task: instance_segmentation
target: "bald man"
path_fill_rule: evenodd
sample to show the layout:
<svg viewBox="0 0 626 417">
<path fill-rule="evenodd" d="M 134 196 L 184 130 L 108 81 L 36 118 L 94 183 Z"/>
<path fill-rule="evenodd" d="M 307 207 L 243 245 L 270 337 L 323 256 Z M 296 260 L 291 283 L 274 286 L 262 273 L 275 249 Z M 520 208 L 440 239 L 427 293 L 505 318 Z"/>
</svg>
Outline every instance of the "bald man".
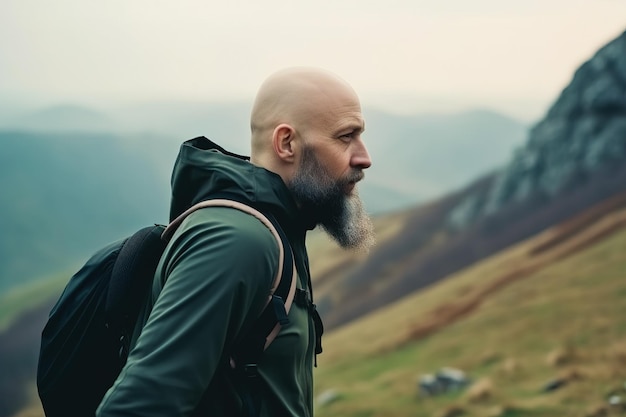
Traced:
<svg viewBox="0 0 626 417">
<path fill-rule="evenodd" d="M 307 68 L 291 68 L 271 75 L 260 87 L 251 113 L 251 158 L 232 154 L 203 137 L 185 142 L 181 147 L 172 178 L 172 199 L 170 217 L 174 219 L 198 202 L 225 195 L 259 209 L 275 218 L 289 241 L 296 268 L 296 298 L 288 313 L 288 322 L 262 354 L 251 378 L 240 372 L 232 355 L 253 326 L 268 297 L 273 281 L 283 266 L 279 262 L 279 245 L 266 226 L 246 212 L 228 207 L 209 207 L 197 210 L 187 217 L 170 240 L 155 275 L 151 296 L 144 305 L 131 342 L 131 351 L 126 365 L 112 388 L 107 392 L 97 412 L 98 417 L 129 416 L 162 417 L 191 416 L 240 416 L 307 417 L 313 415 L 313 368 L 323 328 L 312 300 L 311 280 L 305 243 L 306 232 L 319 225 L 343 247 L 365 251 L 373 242 L 373 227 L 358 196 L 357 185 L 372 162 L 361 136 L 365 126 L 356 92 L 343 80 L 330 72 Z"/>
</svg>

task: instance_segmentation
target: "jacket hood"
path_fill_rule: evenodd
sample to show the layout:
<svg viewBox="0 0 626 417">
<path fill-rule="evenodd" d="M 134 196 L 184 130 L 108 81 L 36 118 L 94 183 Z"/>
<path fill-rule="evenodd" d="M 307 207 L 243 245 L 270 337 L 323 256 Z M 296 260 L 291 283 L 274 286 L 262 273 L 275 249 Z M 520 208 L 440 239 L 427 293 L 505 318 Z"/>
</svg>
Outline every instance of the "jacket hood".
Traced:
<svg viewBox="0 0 626 417">
<path fill-rule="evenodd" d="M 280 220 L 297 223 L 298 209 L 292 196 L 280 176 L 263 168 L 249 162 L 249 157 L 231 153 L 202 136 L 187 141 L 182 144 L 174 167 L 171 181 L 172 195 L 170 210 L 170 221 L 195 204 L 208 199 L 217 197 L 232 198 L 251 205 L 262 211 L 270 212 Z"/>
</svg>

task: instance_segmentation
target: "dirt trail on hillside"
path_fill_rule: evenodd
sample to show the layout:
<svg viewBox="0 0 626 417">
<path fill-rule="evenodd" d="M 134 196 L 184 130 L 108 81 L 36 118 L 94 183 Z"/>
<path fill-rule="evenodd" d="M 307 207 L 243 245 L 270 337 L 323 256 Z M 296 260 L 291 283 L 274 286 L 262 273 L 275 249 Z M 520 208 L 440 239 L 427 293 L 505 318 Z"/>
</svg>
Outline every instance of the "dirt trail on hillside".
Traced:
<svg viewBox="0 0 626 417">
<path fill-rule="evenodd" d="M 526 258 L 518 260 L 520 264 L 514 267 L 510 272 L 490 280 L 485 286 L 467 294 L 459 299 L 440 305 L 427 314 L 400 340 L 395 340 L 392 346 L 385 348 L 394 349 L 409 342 L 421 339 L 469 315 L 493 294 L 510 284 L 527 277 L 540 270 L 583 249 L 587 248 L 618 231 L 626 227 L 626 210 L 612 211 L 621 206 L 620 202 L 611 201 L 596 207 L 570 220 L 552 228 L 535 238 L 537 242 L 529 250 Z"/>
</svg>

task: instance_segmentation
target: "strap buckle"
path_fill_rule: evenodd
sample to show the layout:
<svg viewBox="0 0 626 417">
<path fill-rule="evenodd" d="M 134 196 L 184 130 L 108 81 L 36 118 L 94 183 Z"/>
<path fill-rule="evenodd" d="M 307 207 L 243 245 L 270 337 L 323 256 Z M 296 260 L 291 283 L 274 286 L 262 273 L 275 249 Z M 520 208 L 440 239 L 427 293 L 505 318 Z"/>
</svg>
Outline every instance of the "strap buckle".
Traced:
<svg viewBox="0 0 626 417">
<path fill-rule="evenodd" d="M 258 365 L 254 363 L 249 363 L 251 364 L 246 364 L 242 366 L 241 370 L 244 376 L 248 378 L 254 378 L 258 376 L 259 374 L 258 369 Z"/>
</svg>

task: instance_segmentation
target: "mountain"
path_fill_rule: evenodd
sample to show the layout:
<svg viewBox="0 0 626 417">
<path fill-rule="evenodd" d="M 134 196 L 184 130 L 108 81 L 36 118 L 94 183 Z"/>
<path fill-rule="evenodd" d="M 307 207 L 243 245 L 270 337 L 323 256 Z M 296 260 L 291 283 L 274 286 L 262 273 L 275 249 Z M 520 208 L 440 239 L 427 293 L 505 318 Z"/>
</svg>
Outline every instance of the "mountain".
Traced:
<svg viewBox="0 0 626 417">
<path fill-rule="evenodd" d="M 364 108 L 367 130 L 364 136 L 374 162 L 368 173 L 368 179 L 362 186 L 368 209 L 375 214 L 404 207 L 409 203 L 424 202 L 466 184 L 469 180 L 503 165 L 513 150 L 524 142 L 527 131 L 525 124 L 501 114 L 486 110 L 477 110 L 448 114 L 395 115 L 373 109 Z M 180 144 L 183 140 L 202 135 L 206 136 L 233 152 L 249 154 L 249 104 L 240 102 L 215 103 L 174 101 L 155 101 L 155 102 L 101 106 L 97 110 L 89 106 L 71 105 L 59 105 L 28 111 L 7 121 L 0 120 L 0 130 L 48 133 L 79 132 L 97 132 L 120 136 L 160 137 L 163 142 Z M 162 149 L 150 147 L 150 152 L 161 162 L 172 148 Z M 376 197 L 381 191 L 386 198 Z"/>
<path fill-rule="evenodd" d="M 320 408 L 320 415 L 420 415 L 459 415 L 540 416 L 563 415 L 594 407 L 587 415 L 609 415 L 607 399 L 623 395 L 624 330 L 622 305 L 626 211 L 626 139 L 625 33 L 602 49 L 577 71 L 573 79 L 542 120 L 533 127 L 525 144 L 515 151 L 509 163 L 431 202 L 374 216 L 379 243 L 368 255 L 342 252 L 317 230 L 308 237 L 316 302 L 325 320 L 327 342 L 316 389 L 331 389 L 338 383 L 345 392 L 326 410 Z M 16 320 L 0 336 L 0 364 L 11 371 L 0 375 L 0 406 L 11 413 L 23 406 L 36 362 L 36 343 L 49 306 L 48 300 Z M 478 377 L 498 377 L 490 384 L 484 383 L 481 391 L 467 398 L 456 392 L 430 401 L 415 397 L 415 376 L 449 364 L 467 367 Z M 538 384 L 547 381 L 551 390 L 566 384 L 574 387 L 550 398 Z M 385 137 L 399 149 L 393 156 L 408 152 L 400 137 Z M 0 167 L 17 159 L 18 151 L 0 162 Z M 45 163 L 45 153 L 36 152 L 40 165 Z M 36 405 L 25 413 L 41 415 Z M 10 305 L 33 298 L 29 293 Z M 0 308 L 7 307 L 6 296 Z"/>
<path fill-rule="evenodd" d="M 423 202 L 448 193 L 453 189 L 466 185 L 471 180 L 504 165 L 514 150 L 523 144 L 527 133 L 527 127 L 514 119 L 488 110 L 474 110 L 452 114 L 422 114 L 409 117 L 388 114 L 376 111 L 364 111 L 366 122 L 366 131 L 364 136 L 373 160 L 373 165 L 367 173 L 367 182 L 375 184 L 387 184 L 397 190 L 409 195 L 418 197 L 418 201 Z"/>
<path fill-rule="evenodd" d="M 373 160 L 373 165 L 367 172 L 367 181 L 362 182 L 361 191 L 369 211 L 376 213 L 402 208 L 411 203 L 423 202 L 441 195 L 454 188 L 462 186 L 470 179 L 503 165 L 514 149 L 523 143 L 527 132 L 527 126 L 519 121 L 493 111 L 477 110 L 448 114 L 395 115 L 371 108 L 364 108 L 363 113 L 366 120 L 366 131 L 364 137 Z M 110 113 L 118 121 L 121 130 L 134 132 L 145 131 L 164 137 L 181 139 L 204 135 L 232 151 L 244 154 L 249 154 L 249 104 L 236 102 L 226 103 L 163 102 L 143 103 L 110 109 Z"/>
<path fill-rule="evenodd" d="M 472 194 L 455 210 L 453 220 L 456 225 L 463 226 L 508 206 L 531 199 L 554 200 L 559 195 L 594 183 L 596 177 L 602 184 L 594 184 L 600 188 L 608 181 L 616 184 L 605 189 L 595 191 L 601 199 L 620 187 L 626 155 L 626 32 L 600 50 L 577 70 L 571 82 L 563 91 L 558 99 L 549 110 L 545 118 L 532 128 L 526 145 L 515 153 L 506 168 L 497 173 L 492 186 L 482 195 Z"/>
<path fill-rule="evenodd" d="M 365 139 L 374 164 L 366 172 L 366 179 L 361 186 L 363 196 L 375 195 L 375 191 L 383 187 L 398 194 L 398 201 L 409 201 L 413 203 L 422 203 L 444 195 L 467 184 L 470 180 L 502 166 L 516 148 L 522 145 L 527 133 L 527 127 L 518 121 L 488 110 L 476 110 L 451 114 L 426 114 L 410 116 L 391 115 L 383 112 L 365 109 L 364 113 L 366 124 Z M 381 197 L 364 199 L 368 208 L 375 213 L 400 209 L 408 206 Z"/>
<path fill-rule="evenodd" d="M 5 122 L 7 129 L 19 129 L 26 127 L 28 131 L 38 131 L 47 133 L 61 131 L 83 131 L 87 132 L 110 131 L 114 122 L 103 112 L 88 107 L 69 104 L 60 104 L 32 111 L 28 111 Z"/>
<path fill-rule="evenodd" d="M 13 132 L 0 132 L 0 177 L 4 186 L 0 208 L 0 227 L 3 232 L 0 238 L 0 293 L 30 280 L 46 277 L 75 265 L 98 247 L 123 237 L 134 229 L 145 224 L 167 221 L 169 190 L 166 179 L 139 150 L 139 143 L 132 146 L 123 138 L 107 134 L 66 133 L 52 134 Z"/>
<path fill-rule="evenodd" d="M 208 131 L 217 142 L 246 154 L 247 106 L 237 103 L 228 104 L 157 102 L 149 104 L 95 110 L 86 106 L 65 105 L 27 111 L 11 119 L 0 132 L 0 144 L 4 147 L 0 159 L 0 178 L 7 186 L 0 207 L 0 225 L 4 231 L 0 239 L 0 293 L 16 286 L 61 270 L 73 268 L 101 245 L 128 235 L 137 227 L 155 222 L 166 222 L 169 203 L 169 177 L 180 143 L 184 140 Z M 521 138 L 525 129 L 520 123 L 495 113 L 479 111 L 451 115 L 427 116 L 395 116 L 380 112 L 369 112 L 373 158 L 377 161 L 360 189 L 369 211 L 379 213 L 409 206 L 463 183 L 465 179 L 494 168 Z M 463 163 L 463 155 L 472 156 L 472 150 L 485 156 Z M 429 155 L 440 161 L 449 160 L 449 169 L 443 169 L 448 163 L 429 163 Z"/>
<path fill-rule="evenodd" d="M 576 72 L 572 80 L 541 121 L 532 128 L 524 146 L 516 146 L 524 128 L 503 117 L 485 111 L 443 116 L 394 116 L 370 110 L 365 111 L 371 153 L 375 161 L 362 188 L 367 204 L 383 213 L 403 207 L 420 198 L 456 187 L 457 191 L 432 202 L 403 211 L 399 232 L 381 237 L 379 246 L 363 262 L 354 262 L 354 257 L 327 253 L 320 265 L 312 264 L 319 287 L 318 302 L 330 329 L 434 282 L 455 271 L 542 230 L 626 189 L 625 147 L 626 104 L 624 34 L 600 50 Z M 5 289 L 34 275 L 66 266 L 63 261 L 80 259 L 107 239 L 122 236 L 135 225 L 164 218 L 169 193 L 164 184 L 174 157 L 177 142 L 170 138 L 157 140 L 158 133 L 148 133 L 135 142 L 114 134 L 87 135 L 58 133 L 49 137 L 17 132 L 4 134 L 0 177 L 10 184 L 1 211 L 3 225 L 1 286 Z M 178 126 L 205 118 L 212 108 L 174 112 L 170 106 L 156 103 L 155 126 Z M 496 162 L 510 148 L 516 149 L 510 162 L 497 170 Z M 400 272 L 394 265 L 411 258 L 411 266 Z M 336 252 L 334 246 L 322 240 L 320 247 Z M 461 185 L 489 170 L 493 171 L 465 186 Z M 96 119 L 119 120 L 119 116 L 105 115 Z M 127 109 L 127 120 L 133 120 L 131 109 Z M 223 120 L 242 120 L 221 115 Z M 514 131 L 508 140 L 506 131 Z"/>
<path fill-rule="evenodd" d="M 335 328 L 413 292 L 424 288 L 451 274 L 507 247 L 578 214 L 603 201 L 608 201 L 603 211 L 626 206 L 626 43 L 626 32 L 601 49 L 577 70 L 572 80 L 542 119 L 531 130 L 525 144 L 516 150 L 508 164 L 462 188 L 431 203 L 406 210 L 401 216 L 379 221 L 399 223 L 381 237 L 379 246 L 363 259 L 350 255 L 336 255 L 337 249 L 328 243 L 316 245 L 322 249 L 324 261 L 312 266 L 317 285 L 317 302 L 329 329 Z"/>
</svg>

